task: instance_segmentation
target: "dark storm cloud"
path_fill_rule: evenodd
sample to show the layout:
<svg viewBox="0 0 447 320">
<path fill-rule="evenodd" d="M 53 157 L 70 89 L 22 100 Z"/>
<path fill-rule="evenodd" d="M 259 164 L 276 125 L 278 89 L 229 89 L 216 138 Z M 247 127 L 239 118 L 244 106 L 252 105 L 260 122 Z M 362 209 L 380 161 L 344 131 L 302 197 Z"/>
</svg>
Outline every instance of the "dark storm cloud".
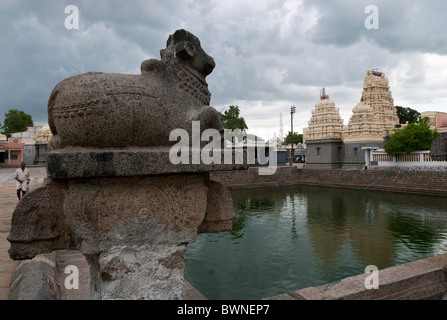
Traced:
<svg viewBox="0 0 447 320">
<path fill-rule="evenodd" d="M 318 97 L 320 88 L 325 85 L 347 122 L 352 109 L 360 97 L 366 69 L 378 68 L 389 75 L 395 99 L 402 103 L 426 102 L 431 90 L 445 97 L 445 77 L 441 70 L 446 64 L 446 20 L 443 16 L 447 6 L 443 1 L 380 1 L 348 0 L 338 1 L 308 0 L 299 1 L 243 0 L 162 0 L 140 1 L 72 0 L 68 1 L 50 0 L 35 1 L 3 0 L 0 4 L 0 23 L 1 37 L 0 66 L 2 73 L 0 80 L 0 121 L 9 108 L 18 108 L 30 113 L 35 121 L 46 122 L 47 101 L 53 87 L 64 78 L 87 71 L 138 73 L 141 62 L 146 59 L 159 57 L 159 50 L 164 48 L 168 35 L 180 28 L 185 28 L 199 37 L 203 47 L 216 60 L 216 69 L 207 79 L 212 96 L 211 104 L 220 110 L 237 103 L 250 128 L 269 127 L 278 129 L 280 111 L 287 114 L 292 103 L 297 107 L 296 127 L 305 126 Z M 63 24 L 67 15 L 64 10 L 67 5 L 76 5 L 80 12 L 80 30 L 66 30 Z M 364 26 L 366 5 L 375 4 L 379 10 L 379 30 L 367 30 Z M 446 100 L 441 97 L 435 101 L 442 103 Z"/>
<path fill-rule="evenodd" d="M 362 37 L 375 41 L 376 44 L 393 52 L 432 52 L 440 54 L 447 54 L 447 42 L 445 36 L 445 30 L 447 30 L 447 21 L 444 16 L 447 11 L 447 2 L 442 0 L 424 1 L 412 0 L 414 1 L 405 0 L 385 1 L 381 0 L 371 1 L 355 1 L 349 0 L 339 1 L 305 0 L 304 8 L 317 7 L 321 15 L 316 26 L 311 33 L 312 41 L 321 45 L 328 44 L 344 47 L 349 46 L 360 41 Z M 379 14 L 379 29 L 373 31 L 367 30 L 364 26 L 364 20 L 368 15 L 363 12 L 368 5 L 373 5 L 377 7 Z"/>
</svg>

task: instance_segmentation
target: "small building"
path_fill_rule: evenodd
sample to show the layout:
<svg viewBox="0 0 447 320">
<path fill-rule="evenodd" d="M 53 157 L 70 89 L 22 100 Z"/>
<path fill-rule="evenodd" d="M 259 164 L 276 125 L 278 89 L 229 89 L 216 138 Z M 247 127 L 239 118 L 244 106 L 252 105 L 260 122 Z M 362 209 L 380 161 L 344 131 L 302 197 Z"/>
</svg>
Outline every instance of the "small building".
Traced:
<svg viewBox="0 0 447 320">
<path fill-rule="evenodd" d="M 38 132 L 42 127 L 43 126 L 34 126 L 30 127 L 26 127 L 25 130 L 26 131 L 14 133 L 11 134 L 10 138 L 19 138 L 21 139 L 23 143 L 29 144 L 33 144 L 35 143 Z"/>
<path fill-rule="evenodd" d="M 303 163 L 305 162 L 306 152 L 305 146 L 301 143 L 298 143 L 298 144 L 294 150 L 294 155 L 293 153 L 294 161 L 296 162 Z"/>
<path fill-rule="evenodd" d="M 13 165 L 18 165 L 23 161 L 28 165 L 36 164 L 36 158 L 45 159 L 46 149 L 46 144 L 52 136 L 48 124 L 45 126 L 38 126 L 28 127 L 22 132 L 12 133 L 9 139 L 4 135 L 0 135 L 0 164 Z M 37 145 L 35 141 L 42 141 L 41 145 Z"/>
<path fill-rule="evenodd" d="M 428 118 L 428 121 L 432 129 L 436 128 L 439 133 L 442 133 L 447 132 L 447 113 L 443 112 L 433 111 L 424 111 L 426 112 L 422 112 L 420 116 L 423 118 Z"/>
<path fill-rule="evenodd" d="M 0 141 L 0 164 L 13 165 L 19 165 L 24 160 L 23 147 L 24 145 L 21 138 L 9 138 L 7 141 L 3 140 Z M 1 134 L 0 139 L 4 139 L 5 136 Z"/>
<path fill-rule="evenodd" d="M 5 163 L 5 159 L 7 159 L 7 152 L 6 152 L 8 140 L 6 136 L 0 133 L 0 164 L 4 164 Z"/>
<path fill-rule="evenodd" d="M 305 156 L 305 145 L 301 144 L 303 143 L 299 143 L 297 144 L 293 144 L 293 157 L 294 161 L 294 163 L 298 156 Z M 281 145 L 281 148 L 278 148 L 278 150 L 282 150 L 286 152 L 286 159 L 289 159 L 289 162 L 292 154 L 292 144 L 290 143 L 286 145 Z"/>
</svg>

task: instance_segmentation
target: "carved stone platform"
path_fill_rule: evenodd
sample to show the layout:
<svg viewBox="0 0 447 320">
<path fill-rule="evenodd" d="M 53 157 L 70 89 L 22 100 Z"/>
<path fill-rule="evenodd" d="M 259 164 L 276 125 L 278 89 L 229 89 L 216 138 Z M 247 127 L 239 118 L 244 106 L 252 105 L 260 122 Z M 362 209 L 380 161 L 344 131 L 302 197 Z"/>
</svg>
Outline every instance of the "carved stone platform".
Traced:
<svg viewBox="0 0 447 320">
<path fill-rule="evenodd" d="M 78 178 L 101 177 L 138 176 L 183 173 L 194 173 L 233 170 L 242 170 L 247 169 L 246 155 L 243 161 L 246 164 L 225 164 L 224 158 L 223 154 L 224 150 L 213 150 L 220 155 L 220 164 L 217 163 L 205 164 L 201 161 L 192 161 L 193 157 L 193 152 L 189 152 L 189 164 L 174 164 L 170 161 L 169 154 L 170 147 L 157 147 L 153 148 L 140 148 L 95 150 L 81 149 L 52 151 L 47 153 L 47 169 L 48 177 L 53 178 Z M 235 163 L 235 155 L 233 151 L 232 154 L 233 163 Z"/>
</svg>

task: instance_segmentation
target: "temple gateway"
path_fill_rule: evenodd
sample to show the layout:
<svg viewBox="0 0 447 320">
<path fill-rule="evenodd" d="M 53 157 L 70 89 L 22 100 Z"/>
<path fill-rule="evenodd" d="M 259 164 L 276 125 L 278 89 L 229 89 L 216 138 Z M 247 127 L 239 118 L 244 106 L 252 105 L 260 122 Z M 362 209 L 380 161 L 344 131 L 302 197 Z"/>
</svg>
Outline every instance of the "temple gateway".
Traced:
<svg viewBox="0 0 447 320">
<path fill-rule="evenodd" d="M 310 168 L 347 169 L 355 169 L 362 168 L 369 164 L 369 156 L 370 150 L 383 147 L 385 137 L 390 136 L 399 120 L 389 86 L 389 81 L 383 72 L 368 70 L 364 82 L 363 91 L 360 101 L 353 109 L 348 125 L 344 126 L 338 109 L 323 89 L 320 95 L 320 100 L 316 104 L 308 124 L 308 128 L 304 128 L 304 141 L 307 147 L 306 166 Z"/>
</svg>

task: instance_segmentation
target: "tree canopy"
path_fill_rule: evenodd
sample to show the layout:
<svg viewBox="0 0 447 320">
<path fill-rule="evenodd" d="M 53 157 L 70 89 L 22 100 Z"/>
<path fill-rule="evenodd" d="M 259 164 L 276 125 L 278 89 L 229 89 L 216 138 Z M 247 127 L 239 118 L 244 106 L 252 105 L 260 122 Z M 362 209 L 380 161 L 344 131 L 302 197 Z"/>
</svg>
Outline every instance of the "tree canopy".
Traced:
<svg viewBox="0 0 447 320">
<path fill-rule="evenodd" d="M 397 110 L 397 115 L 399 119 L 399 124 L 405 124 L 408 120 L 408 123 L 417 123 L 419 120 L 420 113 L 416 110 L 407 107 L 407 108 L 400 106 L 394 106 Z"/>
<path fill-rule="evenodd" d="M 395 133 L 391 136 L 389 141 L 385 143 L 384 148 L 387 154 L 394 156 L 404 153 L 410 153 L 416 151 L 426 150 L 430 150 L 432 142 L 438 135 L 437 129 L 431 131 L 427 118 L 422 118 L 416 123 L 410 123 L 402 129 L 396 129 Z"/>
<path fill-rule="evenodd" d="M 3 126 L 1 127 L 2 133 L 8 137 L 13 133 L 25 131 L 26 127 L 34 126 L 34 124 L 31 116 L 23 111 L 20 111 L 16 109 L 10 109 L 5 115 Z"/>
<path fill-rule="evenodd" d="M 220 117 L 223 124 L 226 129 L 236 130 L 237 129 L 241 130 L 243 132 L 248 129 L 248 127 L 246 123 L 244 118 L 239 116 L 240 112 L 239 106 L 230 105 L 228 110 L 225 110 L 224 113 L 219 112 Z"/>
<path fill-rule="evenodd" d="M 297 145 L 299 143 L 303 143 L 303 134 L 294 133 L 293 136 L 293 144 Z M 292 133 L 293 132 L 289 131 L 285 139 L 283 144 L 286 145 L 291 144 L 292 142 Z"/>
</svg>

